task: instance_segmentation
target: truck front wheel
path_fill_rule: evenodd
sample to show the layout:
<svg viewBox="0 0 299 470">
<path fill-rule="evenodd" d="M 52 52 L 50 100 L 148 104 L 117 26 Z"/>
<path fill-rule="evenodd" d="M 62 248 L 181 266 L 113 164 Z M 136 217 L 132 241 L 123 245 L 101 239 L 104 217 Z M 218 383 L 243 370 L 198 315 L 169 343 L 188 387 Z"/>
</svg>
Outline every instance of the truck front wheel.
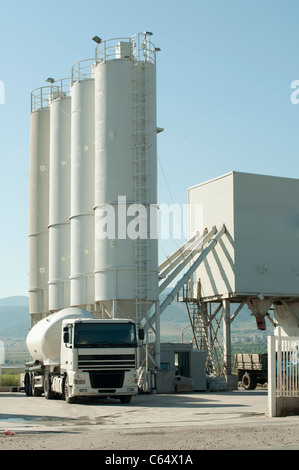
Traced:
<svg viewBox="0 0 299 470">
<path fill-rule="evenodd" d="M 55 396 L 54 392 L 51 389 L 51 378 L 49 374 L 46 374 L 44 380 L 44 395 L 46 399 L 53 399 Z"/>
<path fill-rule="evenodd" d="M 75 403 L 76 401 L 76 397 L 70 397 L 69 394 L 69 380 L 67 376 L 66 376 L 64 380 L 63 391 L 64 389 L 64 398 L 67 404 L 68 403 Z"/>
<path fill-rule="evenodd" d="M 252 390 L 256 388 L 257 384 L 257 379 L 256 375 L 248 372 L 245 372 L 242 377 L 242 385 L 244 389 L 248 390 Z"/>
<path fill-rule="evenodd" d="M 42 389 L 40 388 L 36 388 L 35 385 L 35 376 L 34 372 L 30 374 L 30 378 L 31 388 L 31 395 L 35 397 L 38 397 L 42 395 Z"/>
</svg>

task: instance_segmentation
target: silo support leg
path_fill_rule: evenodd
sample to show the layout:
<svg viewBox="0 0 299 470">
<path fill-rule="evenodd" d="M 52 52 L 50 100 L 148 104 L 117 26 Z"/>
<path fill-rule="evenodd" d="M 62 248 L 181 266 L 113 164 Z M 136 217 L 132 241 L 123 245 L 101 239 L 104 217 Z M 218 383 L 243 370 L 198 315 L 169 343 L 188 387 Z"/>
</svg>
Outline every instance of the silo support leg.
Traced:
<svg viewBox="0 0 299 470">
<path fill-rule="evenodd" d="M 156 328 L 155 351 L 154 355 L 155 357 L 156 366 L 159 370 L 160 366 L 160 305 L 159 300 L 155 302 L 155 326 Z"/>
<path fill-rule="evenodd" d="M 228 300 L 224 300 L 223 303 L 223 337 L 224 359 L 224 371 L 225 375 L 231 375 L 231 329 L 230 324 L 231 326 L 230 317 L 230 301 Z"/>
<path fill-rule="evenodd" d="M 232 376 L 231 353 L 231 329 L 230 306 L 230 301 L 226 299 L 223 302 L 223 338 L 224 360 L 224 372 L 228 390 L 232 390 L 237 388 L 237 376 Z"/>
</svg>

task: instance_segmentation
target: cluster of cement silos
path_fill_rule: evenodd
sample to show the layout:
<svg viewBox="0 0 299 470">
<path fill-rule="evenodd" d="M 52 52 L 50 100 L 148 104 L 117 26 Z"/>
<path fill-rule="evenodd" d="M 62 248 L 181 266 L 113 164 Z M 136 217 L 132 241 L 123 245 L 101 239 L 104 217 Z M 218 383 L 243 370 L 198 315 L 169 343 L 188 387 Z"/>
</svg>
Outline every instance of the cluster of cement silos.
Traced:
<svg viewBox="0 0 299 470">
<path fill-rule="evenodd" d="M 71 306 L 81 306 L 98 316 L 135 318 L 139 324 L 158 299 L 158 260 L 157 237 L 149 236 L 150 218 L 157 217 L 157 142 L 156 105 L 156 49 L 151 40 L 151 33 L 145 32 L 129 38 L 98 41 L 94 58 L 77 62 L 73 67 L 70 78 L 58 80 L 48 79 L 50 83 L 32 91 L 30 154 L 30 255 L 29 280 L 30 312 L 33 324 L 50 313 Z M 146 209 L 145 233 L 130 237 L 126 231 L 129 222 L 135 219 L 141 206 Z M 114 216 L 111 233 L 98 233 L 103 227 L 110 209 Z"/>
</svg>

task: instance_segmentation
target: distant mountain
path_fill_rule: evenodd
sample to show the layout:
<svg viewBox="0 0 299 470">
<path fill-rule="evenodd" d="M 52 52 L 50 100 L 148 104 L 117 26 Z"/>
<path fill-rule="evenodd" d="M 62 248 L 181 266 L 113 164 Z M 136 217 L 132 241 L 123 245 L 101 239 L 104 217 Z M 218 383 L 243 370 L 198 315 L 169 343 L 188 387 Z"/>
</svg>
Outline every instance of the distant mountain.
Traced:
<svg viewBox="0 0 299 470">
<path fill-rule="evenodd" d="M 25 296 L 14 296 L 0 299 L 0 340 L 7 338 L 25 338 L 30 327 L 29 304 L 29 298 Z M 182 332 L 183 333 L 185 338 L 189 331 L 186 327 L 190 325 L 187 309 L 185 303 L 176 301 L 176 298 L 166 309 L 161 316 L 161 341 L 181 341 Z M 243 335 L 250 334 L 265 335 L 270 333 L 271 329 L 271 325 L 267 321 L 267 329 L 264 333 L 257 329 L 255 320 L 247 306 L 243 308 L 232 323 L 232 335 Z M 160 297 L 160 302 L 163 302 L 171 290 L 169 287 Z M 235 310 L 236 306 L 232 305 L 231 307 L 232 313 Z M 186 329 L 186 333 L 183 332 Z"/>
<path fill-rule="evenodd" d="M 161 321 L 166 322 L 175 322 L 182 323 L 189 322 L 189 320 L 187 310 L 185 303 L 181 302 L 176 302 L 176 298 L 165 310 L 161 315 Z M 166 298 L 171 289 L 168 289 L 165 294 L 160 295 L 160 303 L 162 303 Z"/>
<path fill-rule="evenodd" d="M 27 334 L 30 327 L 29 306 L 29 298 L 25 296 L 14 296 L 0 299 L 0 339 L 11 338 L 25 338 Z"/>
<path fill-rule="evenodd" d="M 0 299 L 0 307 L 6 307 L 11 306 L 15 307 L 19 306 L 24 307 L 29 307 L 29 297 L 25 296 L 10 296 L 12 297 L 8 297 Z"/>
<path fill-rule="evenodd" d="M 0 299 L 0 340 L 3 340 L 8 337 L 25 338 L 30 327 L 29 304 L 29 298 L 25 296 L 14 296 Z M 174 338 L 179 340 L 182 328 L 189 324 L 188 316 L 185 304 L 177 302 L 174 300 L 170 306 L 168 306 L 161 317 L 161 331 L 163 340 L 169 340 Z M 167 289 L 161 297 L 161 301 L 165 300 L 166 296 L 172 289 Z"/>
</svg>

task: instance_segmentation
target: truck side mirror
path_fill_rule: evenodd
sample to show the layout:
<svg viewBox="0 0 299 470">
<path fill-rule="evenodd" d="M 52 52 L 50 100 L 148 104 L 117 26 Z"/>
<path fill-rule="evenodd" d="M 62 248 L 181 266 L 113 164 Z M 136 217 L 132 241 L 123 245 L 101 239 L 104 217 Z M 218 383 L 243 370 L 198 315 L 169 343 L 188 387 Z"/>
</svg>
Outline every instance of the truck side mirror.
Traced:
<svg viewBox="0 0 299 470">
<path fill-rule="evenodd" d="M 64 343 L 69 343 L 69 338 L 70 340 L 69 334 L 68 330 L 67 332 L 66 330 L 63 335 L 63 339 Z"/>
<path fill-rule="evenodd" d="M 144 334 L 144 330 L 142 327 L 140 330 L 139 328 L 138 335 L 140 340 L 143 341 L 145 336 Z"/>
</svg>

